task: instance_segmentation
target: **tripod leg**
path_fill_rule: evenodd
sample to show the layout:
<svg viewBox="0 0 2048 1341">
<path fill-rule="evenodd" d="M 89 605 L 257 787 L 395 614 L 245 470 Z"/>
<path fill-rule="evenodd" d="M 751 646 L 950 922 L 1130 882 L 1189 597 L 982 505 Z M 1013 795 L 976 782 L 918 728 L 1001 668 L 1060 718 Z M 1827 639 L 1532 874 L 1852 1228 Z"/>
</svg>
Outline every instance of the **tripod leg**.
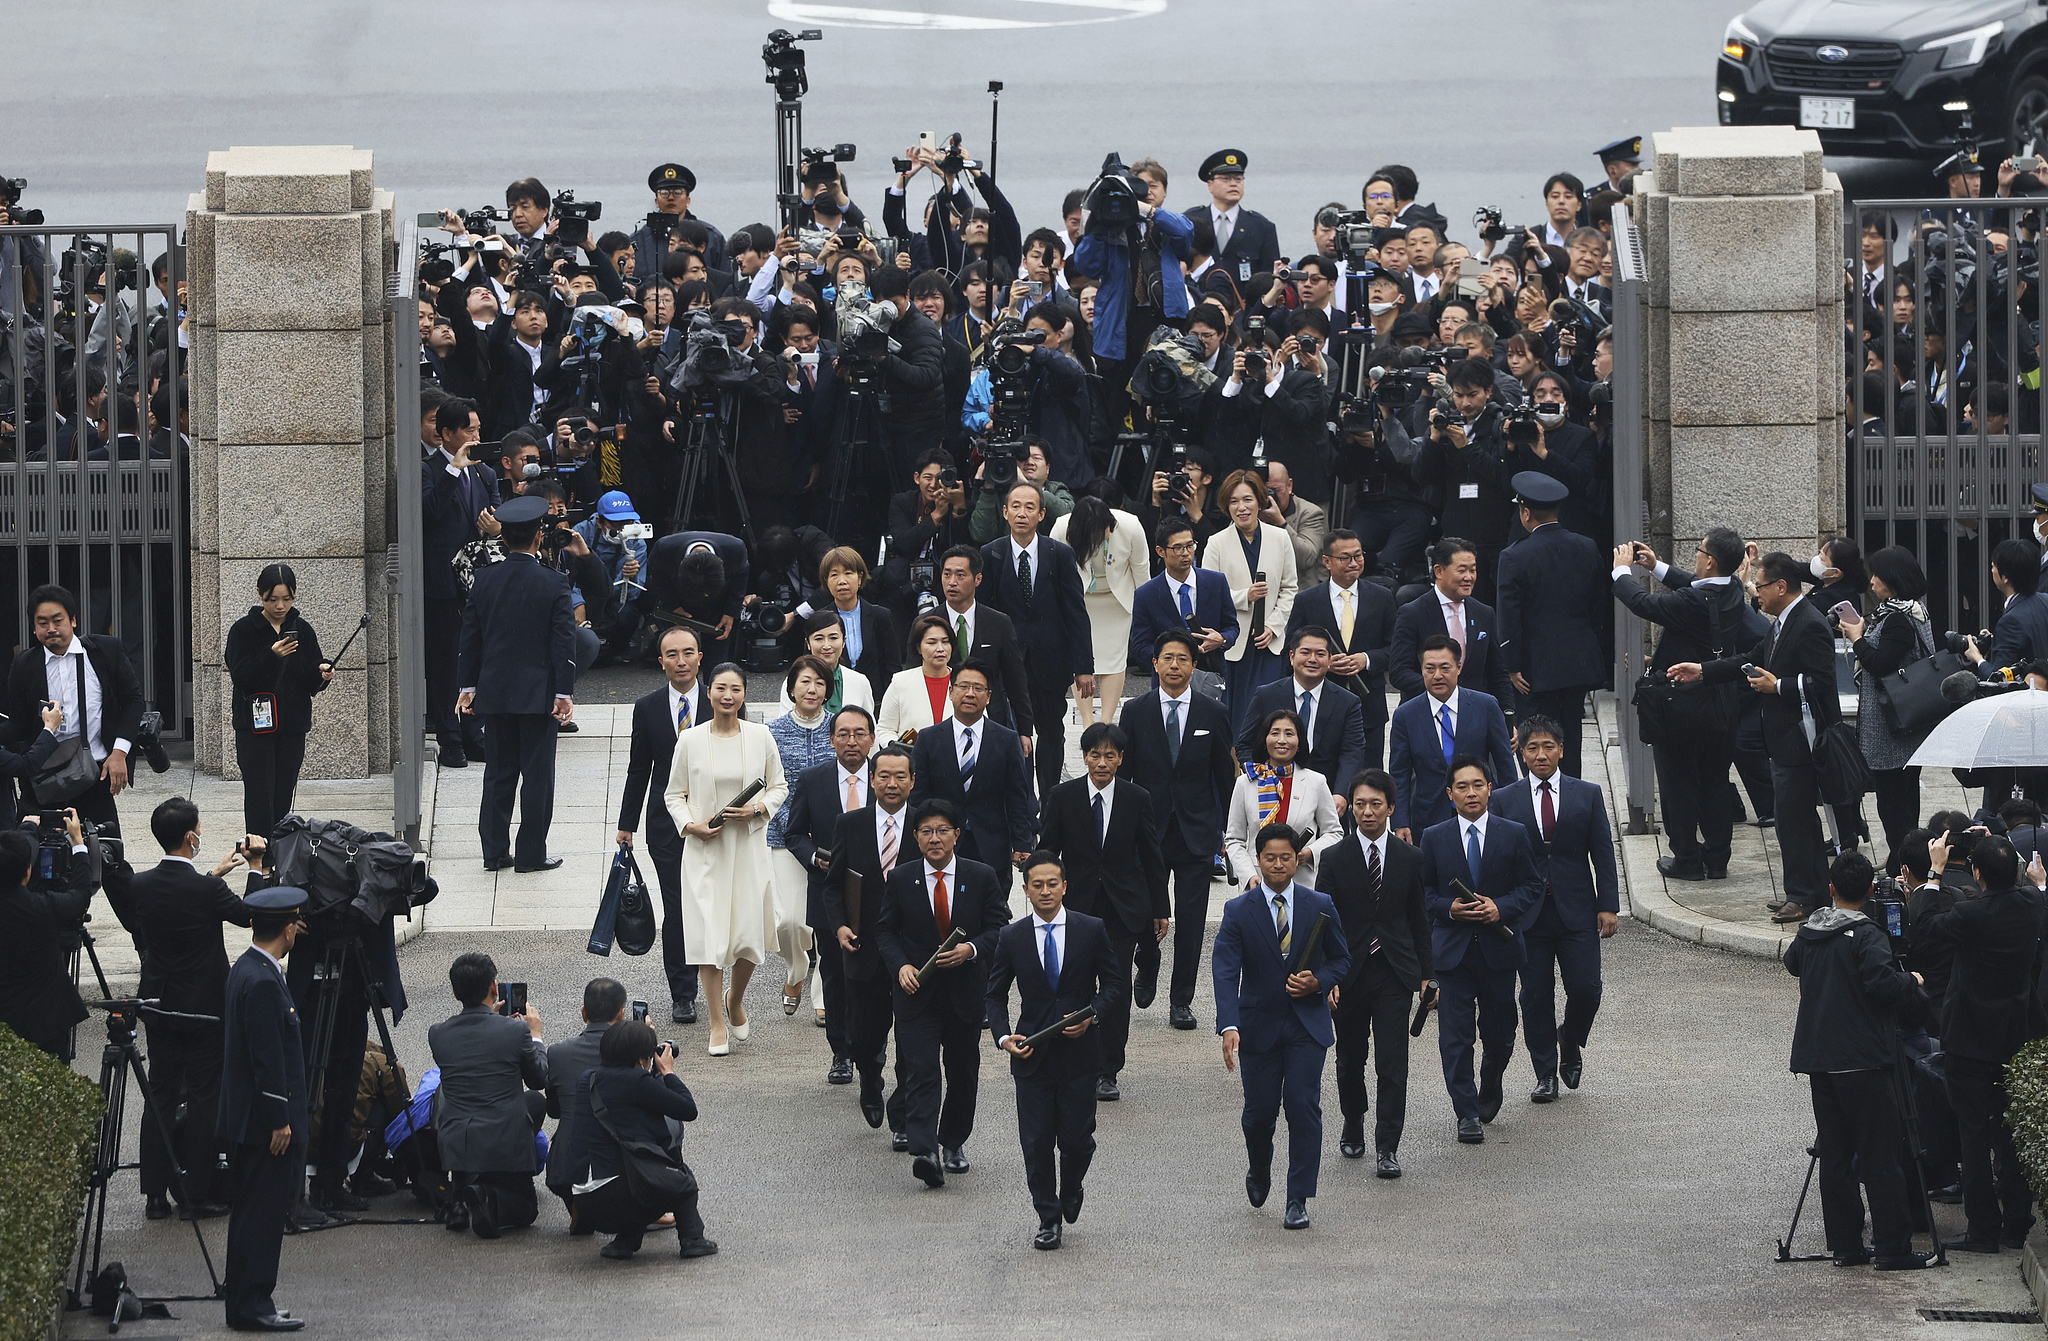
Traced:
<svg viewBox="0 0 2048 1341">
<path fill-rule="evenodd" d="M 1811 1189 L 1818 1162 L 1818 1156 L 1816 1152 L 1810 1156 L 1809 1165 L 1787 1234 L 1778 1244 L 1778 1261 L 1793 1261 L 1791 1248 L 1802 1212 L 1804 1203 Z"/>
<path fill-rule="evenodd" d="M 103 1109 L 91 1176 L 88 1182 L 86 1203 L 81 1216 L 78 1249 L 74 1256 L 76 1265 L 69 1307 L 76 1309 L 84 1306 L 82 1301 L 86 1280 L 97 1278 L 101 1264 L 106 1194 L 113 1172 L 119 1167 L 119 1140 L 124 1118 L 126 1075 L 119 1047 L 110 1042 L 103 1052 L 100 1081 Z M 90 1267 L 87 1257 L 88 1242 L 91 1248 Z"/>
<path fill-rule="evenodd" d="M 159 1105 L 147 1101 L 149 1090 L 140 1055 L 131 1042 L 121 1049 L 128 1071 L 132 1072 L 145 1097 L 145 1109 L 152 1117 L 167 1152 L 171 1174 L 183 1205 L 193 1211 L 192 1228 L 212 1285 L 214 1297 L 224 1297 L 224 1284 L 214 1269 L 197 1213 L 198 1202 L 192 1197 L 187 1172 L 179 1160 L 168 1123 Z"/>
<path fill-rule="evenodd" d="M 1891 1079 L 1899 1096 L 1901 1117 L 1906 1136 L 1914 1183 L 1924 1213 L 1936 1264 L 1947 1265 L 1946 1251 L 1935 1220 L 1921 1156 L 1921 1146 L 1917 1106 L 1910 1077 L 1904 1069 L 1911 1065 L 1902 1049 Z"/>
</svg>

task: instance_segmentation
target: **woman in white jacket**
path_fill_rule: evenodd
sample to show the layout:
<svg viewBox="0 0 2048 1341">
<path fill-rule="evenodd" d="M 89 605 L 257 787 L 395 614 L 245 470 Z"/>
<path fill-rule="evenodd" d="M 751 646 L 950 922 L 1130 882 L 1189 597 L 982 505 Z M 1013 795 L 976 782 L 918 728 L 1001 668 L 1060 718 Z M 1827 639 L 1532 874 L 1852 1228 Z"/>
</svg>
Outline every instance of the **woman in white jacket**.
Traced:
<svg viewBox="0 0 2048 1341">
<path fill-rule="evenodd" d="M 1142 522 L 1095 493 L 1099 485 L 1092 484 L 1070 513 L 1055 520 L 1050 537 L 1069 545 L 1076 554 L 1092 636 L 1093 666 L 1104 721 L 1116 718 L 1129 657 L 1129 641 L 1136 586 L 1151 572 Z M 1076 697 L 1081 729 L 1091 726 L 1097 718 L 1093 700 Z M 1113 491 L 1114 482 L 1103 476 L 1098 483 Z"/>
<path fill-rule="evenodd" d="M 1225 651 L 1226 690 L 1233 733 L 1241 733 L 1256 690 L 1286 673 L 1281 651 L 1299 583 L 1292 542 L 1286 530 L 1258 520 L 1270 500 L 1266 485 L 1256 472 L 1242 469 L 1226 477 L 1219 495 L 1232 527 L 1211 536 L 1204 549 L 1201 566 L 1226 576 L 1239 617 L 1240 630 L 1236 642 Z M 1254 628 L 1250 613 L 1263 601 L 1264 621 Z"/>
<path fill-rule="evenodd" d="M 1251 845 L 1265 823 L 1284 822 L 1306 838 L 1297 880 L 1315 888 L 1316 861 L 1321 852 L 1344 837 L 1330 790 L 1321 775 L 1300 761 L 1303 726 L 1297 712 L 1282 708 L 1267 714 L 1253 738 L 1253 761 L 1245 764 L 1232 792 L 1224 846 L 1234 881 L 1248 889 L 1261 878 Z"/>
</svg>

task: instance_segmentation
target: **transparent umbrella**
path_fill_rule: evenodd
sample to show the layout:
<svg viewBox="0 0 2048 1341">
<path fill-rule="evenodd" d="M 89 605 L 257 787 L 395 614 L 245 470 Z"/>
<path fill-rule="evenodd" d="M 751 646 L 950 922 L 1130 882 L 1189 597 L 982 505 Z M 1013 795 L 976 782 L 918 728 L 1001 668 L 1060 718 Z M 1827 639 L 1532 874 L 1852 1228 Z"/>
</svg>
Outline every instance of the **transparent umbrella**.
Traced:
<svg viewBox="0 0 2048 1341">
<path fill-rule="evenodd" d="M 2048 692 L 2028 689 L 2003 693 L 1965 704 L 1937 725 L 1911 758 L 1911 765 L 1970 769 L 2048 767 Z"/>
</svg>

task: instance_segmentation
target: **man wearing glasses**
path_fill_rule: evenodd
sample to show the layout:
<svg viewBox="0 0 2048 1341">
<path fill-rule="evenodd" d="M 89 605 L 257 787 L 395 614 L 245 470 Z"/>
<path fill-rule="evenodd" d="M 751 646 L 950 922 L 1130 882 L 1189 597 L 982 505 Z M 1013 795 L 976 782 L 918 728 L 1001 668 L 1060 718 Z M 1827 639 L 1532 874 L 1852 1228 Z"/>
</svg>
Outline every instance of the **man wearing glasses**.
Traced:
<svg viewBox="0 0 2048 1341">
<path fill-rule="evenodd" d="M 684 165 L 666 162 L 650 172 L 647 184 L 654 195 L 653 212 L 679 219 L 695 219 L 689 208 L 696 181 L 694 173 Z M 636 276 L 657 276 L 661 274 L 661 262 L 667 249 L 666 228 L 662 238 L 657 239 L 648 223 L 642 223 L 633 234 Z M 709 234 L 709 243 L 704 255 L 705 266 L 709 271 L 731 270 L 726 239 L 720 229 L 700 219 Z"/>
</svg>

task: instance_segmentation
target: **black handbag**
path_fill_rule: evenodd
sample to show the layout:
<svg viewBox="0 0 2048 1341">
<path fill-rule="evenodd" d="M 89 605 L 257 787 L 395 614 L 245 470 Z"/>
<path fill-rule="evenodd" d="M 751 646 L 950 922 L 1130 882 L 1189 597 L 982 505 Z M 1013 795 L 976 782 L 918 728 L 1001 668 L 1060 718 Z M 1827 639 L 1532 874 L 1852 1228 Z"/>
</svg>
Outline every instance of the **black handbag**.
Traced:
<svg viewBox="0 0 2048 1341">
<path fill-rule="evenodd" d="M 1649 669 L 1636 681 L 1632 701 L 1637 711 L 1638 737 L 1646 744 L 1666 744 L 1697 736 L 1720 737 L 1732 733 L 1738 714 L 1735 686 L 1701 681 L 1682 684 L 1671 681 L 1665 673 Z M 1728 655 L 1722 644 L 1719 609 L 1708 596 L 1706 608 L 1709 624 L 1711 660 Z"/>
<path fill-rule="evenodd" d="M 671 1209 L 698 1190 L 698 1184 L 691 1169 L 678 1158 L 651 1142 L 623 1140 L 609 1122 L 607 1110 L 593 1075 L 589 1084 L 589 1100 L 593 1116 L 620 1148 L 622 1173 L 628 1192 L 637 1203 L 649 1209 Z"/>
<path fill-rule="evenodd" d="M 1800 676 L 1801 724 L 1809 744 L 1816 773 L 1817 787 L 1823 802 L 1831 806 L 1853 805 L 1874 788 L 1874 779 L 1862 752 L 1856 729 L 1846 721 L 1838 720 L 1824 729 L 1817 730 L 1809 707 L 1805 699 L 1806 685 Z"/>
<path fill-rule="evenodd" d="M 629 848 L 626 854 L 627 876 L 619 891 L 614 929 L 617 947 L 628 956 L 646 955 L 654 945 L 657 933 L 657 921 L 648 890 L 637 866 L 637 861 Z"/>
<path fill-rule="evenodd" d="M 1901 666 L 1891 674 L 1873 679 L 1872 684 L 1883 710 L 1887 725 L 1895 735 L 1910 736 L 1929 730 L 1961 705 L 1943 697 L 1940 683 L 1955 672 L 1972 670 L 1962 656 L 1943 650 L 1925 655 Z"/>
<path fill-rule="evenodd" d="M 41 807 L 61 806 L 90 790 L 99 781 L 100 771 L 85 738 L 90 725 L 85 719 L 86 690 L 84 677 L 85 655 L 81 644 L 81 654 L 74 664 L 77 677 L 78 733 L 62 740 L 32 775 L 31 782 L 36 801 Z"/>
</svg>

